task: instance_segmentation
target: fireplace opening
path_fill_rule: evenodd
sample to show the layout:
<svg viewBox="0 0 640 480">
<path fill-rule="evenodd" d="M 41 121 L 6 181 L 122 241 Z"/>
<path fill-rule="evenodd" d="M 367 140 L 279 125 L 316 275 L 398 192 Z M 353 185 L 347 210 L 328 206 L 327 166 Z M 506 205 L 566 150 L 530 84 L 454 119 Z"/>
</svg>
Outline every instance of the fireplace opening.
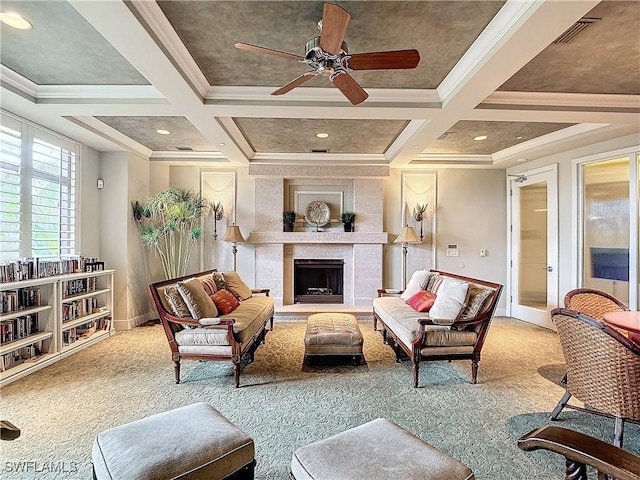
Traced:
<svg viewBox="0 0 640 480">
<path fill-rule="evenodd" d="M 344 303 L 343 288 L 343 282 L 344 260 L 340 259 L 294 259 L 294 303 Z"/>
</svg>

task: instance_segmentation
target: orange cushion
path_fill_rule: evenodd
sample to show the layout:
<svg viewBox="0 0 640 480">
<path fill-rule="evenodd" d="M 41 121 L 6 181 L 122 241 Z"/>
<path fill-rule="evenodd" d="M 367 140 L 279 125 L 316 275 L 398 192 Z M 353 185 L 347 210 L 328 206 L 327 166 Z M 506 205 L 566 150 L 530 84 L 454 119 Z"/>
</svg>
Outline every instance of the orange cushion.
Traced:
<svg viewBox="0 0 640 480">
<path fill-rule="evenodd" d="M 239 305 L 239 303 L 235 296 L 232 293 L 225 289 L 221 289 L 210 295 L 211 299 L 215 304 L 220 314 L 224 315 L 229 313 L 236 309 Z"/>
<path fill-rule="evenodd" d="M 415 310 L 419 312 L 426 312 L 430 310 L 434 303 L 436 298 L 436 294 L 423 290 L 421 290 L 405 301 L 409 305 Z"/>
</svg>

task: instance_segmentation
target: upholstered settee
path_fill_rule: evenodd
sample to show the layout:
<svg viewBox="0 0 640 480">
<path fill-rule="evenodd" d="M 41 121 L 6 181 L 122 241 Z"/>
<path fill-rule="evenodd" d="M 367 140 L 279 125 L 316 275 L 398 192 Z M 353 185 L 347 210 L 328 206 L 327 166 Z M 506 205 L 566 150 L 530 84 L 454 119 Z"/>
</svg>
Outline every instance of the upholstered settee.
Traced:
<svg viewBox="0 0 640 480">
<path fill-rule="evenodd" d="M 206 360 L 231 361 L 233 365 L 235 387 L 239 386 L 240 374 L 245 365 L 253 361 L 255 351 L 265 339 L 267 331 L 273 330 L 274 304 L 273 300 L 269 295 L 269 289 L 250 289 L 240 278 L 236 272 L 220 272 L 211 270 L 176 278 L 150 284 L 150 290 L 171 350 L 176 383 L 180 382 L 180 360 Z"/>
<path fill-rule="evenodd" d="M 472 366 L 472 383 L 477 383 L 477 372 L 482 348 L 502 290 L 502 285 L 495 283 L 436 270 L 419 270 L 414 273 L 404 291 L 378 290 L 378 298 L 374 299 L 373 306 L 374 329 L 381 331 L 385 343 L 390 345 L 395 351 L 397 360 L 400 361 L 403 353 L 408 356 L 412 364 L 413 386 L 418 387 L 419 365 L 421 361 L 470 359 Z"/>
</svg>

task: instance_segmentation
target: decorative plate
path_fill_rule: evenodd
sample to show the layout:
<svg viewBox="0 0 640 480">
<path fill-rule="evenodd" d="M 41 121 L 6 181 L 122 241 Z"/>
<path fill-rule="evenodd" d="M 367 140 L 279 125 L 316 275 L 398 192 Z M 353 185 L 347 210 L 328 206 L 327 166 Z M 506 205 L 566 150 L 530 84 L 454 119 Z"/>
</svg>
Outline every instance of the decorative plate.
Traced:
<svg viewBox="0 0 640 480">
<path fill-rule="evenodd" d="M 330 221 L 330 211 L 329 207 L 326 203 L 319 201 L 312 201 L 307 205 L 305 215 L 305 220 L 310 224 L 314 226 L 323 226 Z"/>
</svg>

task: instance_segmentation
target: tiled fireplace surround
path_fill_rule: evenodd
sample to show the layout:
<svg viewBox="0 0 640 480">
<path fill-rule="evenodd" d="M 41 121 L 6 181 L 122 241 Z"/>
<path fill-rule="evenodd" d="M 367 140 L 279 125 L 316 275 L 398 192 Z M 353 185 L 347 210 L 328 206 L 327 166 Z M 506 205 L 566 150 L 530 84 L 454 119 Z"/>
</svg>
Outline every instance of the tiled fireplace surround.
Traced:
<svg viewBox="0 0 640 480">
<path fill-rule="evenodd" d="M 389 173 L 386 167 L 331 168 L 332 179 L 326 179 L 327 170 L 313 167 L 288 167 L 285 177 L 279 167 L 264 165 L 250 169 L 250 174 L 255 177 L 255 228 L 248 240 L 255 246 L 255 285 L 268 285 L 277 305 L 293 305 L 293 271 L 294 259 L 344 259 L 344 305 L 371 306 L 376 290 L 382 285 L 383 245 L 388 242 L 388 234 L 383 231 L 383 180 Z M 308 185 L 310 190 L 318 186 L 326 189 L 335 184 L 338 177 L 341 183 L 350 182 L 353 210 L 356 214 L 355 232 L 344 232 L 341 225 L 333 226 L 320 233 L 308 227 L 306 231 L 282 232 L 282 212 L 285 208 L 285 192 L 288 182 L 294 181 L 299 184 Z"/>
</svg>

